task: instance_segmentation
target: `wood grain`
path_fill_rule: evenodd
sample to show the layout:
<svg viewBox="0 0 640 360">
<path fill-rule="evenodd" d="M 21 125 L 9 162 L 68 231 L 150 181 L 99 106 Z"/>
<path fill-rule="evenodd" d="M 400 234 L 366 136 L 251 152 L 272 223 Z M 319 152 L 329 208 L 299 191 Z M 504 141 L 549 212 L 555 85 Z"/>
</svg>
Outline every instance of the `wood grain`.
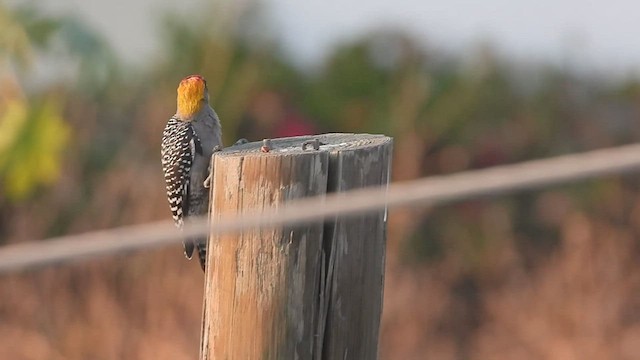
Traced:
<svg viewBox="0 0 640 360">
<path fill-rule="evenodd" d="M 205 277 L 201 359 L 368 359 L 377 357 L 377 342 L 382 300 L 386 227 L 385 210 L 348 218 L 333 218 L 326 221 L 298 226 L 266 228 L 225 235 L 211 234 L 208 247 L 208 265 Z M 213 162 L 214 172 L 210 202 L 211 218 L 258 209 L 266 211 L 291 199 L 324 194 L 329 191 L 338 192 L 360 187 L 386 184 L 388 180 L 392 139 L 379 135 L 357 134 L 327 134 L 311 137 L 298 137 L 272 140 L 270 153 L 261 152 L 262 141 L 226 149 L 216 155 Z M 317 138 L 321 143 L 320 149 L 315 150 L 310 146 L 303 150 L 302 143 Z"/>
</svg>

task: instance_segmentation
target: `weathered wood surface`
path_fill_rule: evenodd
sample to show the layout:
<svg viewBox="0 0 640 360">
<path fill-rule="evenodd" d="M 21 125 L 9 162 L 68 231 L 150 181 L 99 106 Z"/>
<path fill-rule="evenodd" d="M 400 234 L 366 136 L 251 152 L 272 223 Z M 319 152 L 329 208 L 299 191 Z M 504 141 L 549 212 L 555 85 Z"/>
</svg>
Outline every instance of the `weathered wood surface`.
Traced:
<svg viewBox="0 0 640 360">
<path fill-rule="evenodd" d="M 245 231 L 239 234 L 219 235 L 212 233 L 209 244 L 208 265 L 205 281 L 201 359 L 373 359 L 377 357 L 377 342 L 382 303 L 386 212 L 382 211 L 348 218 L 332 218 L 323 223 Z M 215 218 L 258 208 L 268 209 L 293 199 L 366 186 L 387 184 L 392 140 L 380 135 L 327 134 L 316 136 L 272 139 L 270 153 L 261 152 L 262 141 L 226 149 L 215 156 L 211 198 L 211 217 Z M 323 144 L 315 151 L 312 144 L 302 151 L 302 143 L 317 139 Z"/>
<path fill-rule="evenodd" d="M 325 229 L 325 248 L 329 261 L 326 289 L 329 299 L 323 348 L 323 359 L 377 359 L 378 338 L 382 308 L 384 277 L 384 266 L 386 239 L 386 208 L 376 212 L 347 217 L 338 217 L 331 221 L 327 221 Z M 345 149 L 337 149 L 331 155 L 329 178 L 329 192 L 343 192 L 358 188 L 374 186 L 386 186 L 389 180 L 392 143 L 390 137 L 385 140 L 360 147 L 352 147 Z"/>
<path fill-rule="evenodd" d="M 322 222 L 313 225 L 245 231 L 241 233 L 211 237 L 208 258 L 207 283 L 205 287 L 206 306 L 204 335 L 208 338 L 207 347 L 203 349 L 204 359 L 300 359 L 311 358 L 313 349 L 313 327 L 309 326 L 317 315 L 317 297 L 323 229 Z M 270 208 L 291 199 L 322 194 L 326 188 L 328 159 L 326 152 L 298 152 L 283 153 L 254 153 L 216 156 L 211 205 L 216 216 L 240 213 L 245 209 Z"/>
</svg>

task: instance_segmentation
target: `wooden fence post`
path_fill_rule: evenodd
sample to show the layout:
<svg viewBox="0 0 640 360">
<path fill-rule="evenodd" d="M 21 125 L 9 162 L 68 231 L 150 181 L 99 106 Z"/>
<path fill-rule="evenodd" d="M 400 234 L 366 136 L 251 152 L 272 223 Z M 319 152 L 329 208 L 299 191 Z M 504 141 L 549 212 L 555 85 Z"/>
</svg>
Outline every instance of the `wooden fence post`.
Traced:
<svg viewBox="0 0 640 360">
<path fill-rule="evenodd" d="M 206 272 L 201 349 L 201 359 L 373 359 L 377 357 L 377 343 L 382 303 L 386 225 L 386 210 L 347 218 L 336 217 L 312 224 L 247 230 L 237 234 L 211 235 L 208 247 L 208 267 Z M 263 143 L 252 143 L 223 150 L 214 159 L 214 174 L 211 193 L 211 218 L 240 213 L 247 209 L 267 209 L 292 199 L 320 195 L 330 191 L 340 192 L 364 186 L 385 185 L 388 181 L 392 140 L 386 136 L 361 134 L 327 134 L 271 140 L 271 150 L 266 153 L 259 150 Z M 319 149 L 313 149 L 314 138 L 322 144 Z"/>
</svg>

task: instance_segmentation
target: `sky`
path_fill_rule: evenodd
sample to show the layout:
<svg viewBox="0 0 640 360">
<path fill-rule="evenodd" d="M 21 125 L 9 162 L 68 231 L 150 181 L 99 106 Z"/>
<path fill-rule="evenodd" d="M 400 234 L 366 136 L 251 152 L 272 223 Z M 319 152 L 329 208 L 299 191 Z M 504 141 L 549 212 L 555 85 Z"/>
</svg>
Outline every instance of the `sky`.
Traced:
<svg viewBox="0 0 640 360">
<path fill-rule="evenodd" d="M 640 1 L 628 0 L 394 0 L 261 0 L 274 33 L 282 40 L 285 49 L 301 65 L 318 63 L 334 45 L 380 27 L 403 29 L 414 35 L 418 40 L 433 47 L 463 53 L 481 42 L 490 43 L 500 52 L 516 59 L 573 62 L 613 73 L 640 73 L 640 19 Z M 141 63 L 158 47 L 158 17 L 165 11 L 195 11 L 202 0 L 55 0 L 44 3 L 47 9 L 56 13 L 75 13 L 104 34 L 126 61 Z"/>
</svg>

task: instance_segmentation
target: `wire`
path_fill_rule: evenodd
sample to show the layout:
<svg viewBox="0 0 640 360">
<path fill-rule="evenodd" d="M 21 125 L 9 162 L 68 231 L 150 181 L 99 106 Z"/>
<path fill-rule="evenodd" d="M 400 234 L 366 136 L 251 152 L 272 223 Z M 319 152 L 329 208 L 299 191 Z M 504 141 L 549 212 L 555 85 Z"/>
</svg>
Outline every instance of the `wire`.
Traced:
<svg viewBox="0 0 640 360">
<path fill-rule="evenodd" d="M 258 211 L 249 209 L 240 216 L 224 217 L 210 223 L 205 218 L 194 221 L 193 225 L 180 234 L 174 227 L 172 221 L 165 221 L 37 241 L 8 245 L 0 248 L 0 273 L 103 256 L 125 253 L 144 248 L 154 248 L 178 242 L 183 237 L 212 233 L 220 234 L 258 227 L 272 227 L 320 221 L 327 216 L 351 215 L 389 208 L 421 204 L 430 206 L 482 196 L 503 194 L 517 190 L 532 189 L 584 179 L 630 172 L 640 169 L 640 145 L 627 145 L 620 147 L 521 163 L 458 173 L 453 175 L 439 176 L 392 184 L 387 187 L 367 188 L 292 201 L 274 209 Z"/>
</svg>

